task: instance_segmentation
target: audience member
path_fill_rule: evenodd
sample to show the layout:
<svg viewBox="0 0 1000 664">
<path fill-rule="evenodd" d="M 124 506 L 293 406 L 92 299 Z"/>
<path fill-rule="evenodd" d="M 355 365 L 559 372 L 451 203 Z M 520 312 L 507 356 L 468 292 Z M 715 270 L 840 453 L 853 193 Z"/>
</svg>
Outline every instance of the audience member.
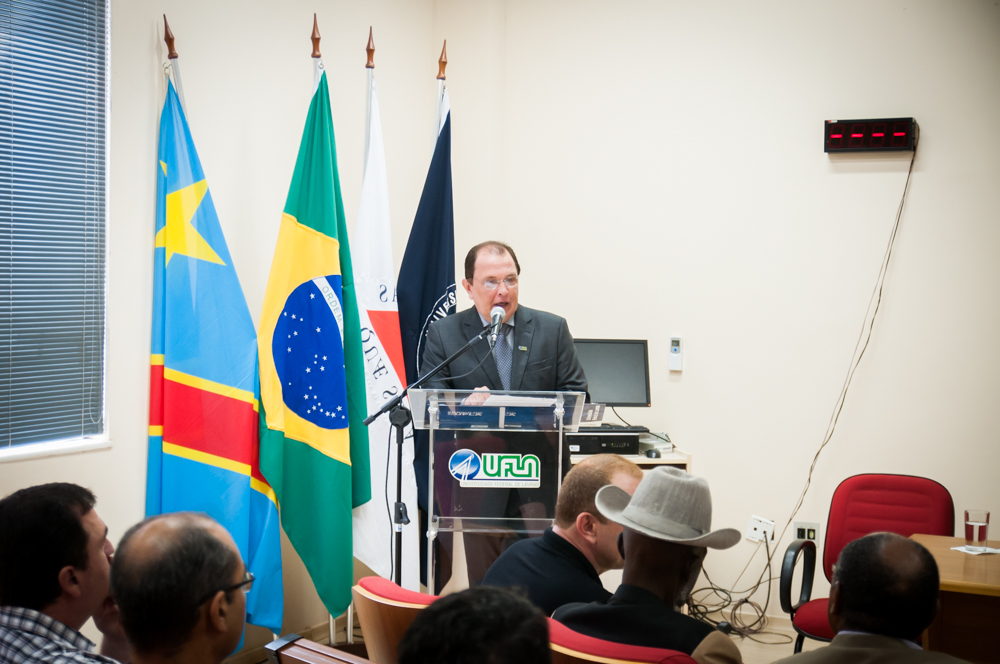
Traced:
<svg viewBox="0 0 1000 664">
<path fill-rule="evenodd" d="M 0 501 L 0 664 L 73 663 L 129 661 L 129 649 L 118 619 L 118 611 L 109 595 L 109 572 L 114 549 L 107 537 L 107 527 L 93 508 L 97 500 L 89 490 L 70 483 L 53 483 L 21 489 Z M 100 654 L 94 652 L 95 645 L 78 631 L 91 616 L 103 636 Z"/>
<path fill-rule="evenodd" d="M 829 621 L 836 635 L 828 646 L 780 660 L 789 664 L 832 664 L 843 662 L 862 664 L 900 663 L 955 664 L 962 661 L 948 655 L 923 650 L 914 642 L 932 622 L 937 611 L 939 584 L 939 574 L 935 560 L 928 550 L 919 543 L 892 533 L 874 533 L 853 541 L 843 548 L 835 566 L 828 607 Z"/>
<path fill-rule="evenodd" d="M 597 493 L 596 505 L 601 514 L 624 527 L 619 543 L 624 559 L 623 582 L 607 603 L 571 604 L 558 609 L 552 617 L 575 631 L 601 639 L 633 645 L 672 649 L 689 654 L 700 663 L 740 663 L 740 651 L 729 637 L 711 626 L 679 612 L 698 577 L 708 548 L 725 549 L 734 546 L 741 536 L 734 528 L 711 531 L 711 495 L 706 481 L 677 469 L 661 467 L 649 472 L 638 486 L 633 497 L 617 486 L 606 486 Z"/>
<path fill-rule="evenodd" d="M 564 479 L 557 499 L 555 524 L 540 537 L 520 541 L 508 548 L 492 565 L 483 579 L 483 585 L 521 588 L 526 591 L 529 599 L 547 615 L 562 605 L 574 602 L 606 601 L 612 595 L 603 586 L 599 575 L 610 569 L 621 569 L 624 562 L 618 550 L 617 539 L 622 529 L 620 525 L 603 517 L 597 509 L 594 502 L 597 491 L 605 485 L 614 484 L 631 495 L 643 477 L 641 469 L 629 461 L 613 454 L 601 454 L 590 457 L 573 468 Z"/>
<path fill-rule="evenodd" d="M 550 664 L 550 656 L 547 620 L 534 605 L 511 590 L 480 586 L 441 598 L 420 612 L 405 634 L 398 648 L 398 664 Z"/>
<path fill-rule="evenodd" d="M 111 570 L 111 589 L 121 613 L 121 621 L 133 651 L 133 660 L 138 664 L 174 662 L 189 664 L 217 664 L 234 651 L 243 632 L 246 606 L 245 592 L 252 586 L 253 577 L 246 569 L 237 546 L 225 528 L 206 515 L 190 513 L 172 513 L 149 518 L 131 528 L 122 539 Z"/>
</svg>

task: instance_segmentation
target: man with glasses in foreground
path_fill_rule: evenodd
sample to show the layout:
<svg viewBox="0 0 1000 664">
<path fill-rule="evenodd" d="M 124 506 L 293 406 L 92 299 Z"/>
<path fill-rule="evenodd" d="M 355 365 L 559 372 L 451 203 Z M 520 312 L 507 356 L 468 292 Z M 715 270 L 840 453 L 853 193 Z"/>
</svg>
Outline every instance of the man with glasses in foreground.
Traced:
<svg viewBox="0 0 1000 664">
<path fill-rule="evenodd" d="M 169 661 L 216 664 L 233 653 L 243 632 L 246 609 L 246 594 L 252 586 L 253 576 L 247 570 L 236 545 L 226 529 L 205 514 L 172 513 L 151 517 L 132 527 L 121 540 L 111 571 L 111 592 L 119 608 L 125 633 L 132 647 L 134 664 L 149 664 Z"/>
</svg>

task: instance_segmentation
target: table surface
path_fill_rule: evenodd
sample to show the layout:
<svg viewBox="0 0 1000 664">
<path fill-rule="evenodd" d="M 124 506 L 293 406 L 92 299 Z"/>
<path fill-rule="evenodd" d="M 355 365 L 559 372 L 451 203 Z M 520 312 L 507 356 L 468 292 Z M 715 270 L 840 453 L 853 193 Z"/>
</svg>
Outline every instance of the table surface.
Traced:
<svg viewBox="0 0 1000 664">
<path fill-rule="evenodd" d="M 1000 596 L 1000 554 L 988 554 L 974 555 L 952 550 L 952 547 L 965 546 L 965 539 L 961 538 L 914 534 L 911 538 L 927 548 L 935 558 L 939 568 L 941 590 L 979 595 Z M 992 540 L 987 543 L 990 548 L 1000 548 L 1000 542 Z"/>
<path fill-rule="evenodd" d="M 689 466 L 691 461 L 691 455 L 682 451 L 675 447 L 672 452 L 662 454 L 661 458 L 649 458 L 645 454 L 639 455 L 622 455 L 624 459 L 631 461 L 636 464 L 641 466 L 652 465 L 678 465 Z M 573 454 L 571 457 L 571 463 L 576 464 L 593 455 L 587 455 Z"/>
</svg>

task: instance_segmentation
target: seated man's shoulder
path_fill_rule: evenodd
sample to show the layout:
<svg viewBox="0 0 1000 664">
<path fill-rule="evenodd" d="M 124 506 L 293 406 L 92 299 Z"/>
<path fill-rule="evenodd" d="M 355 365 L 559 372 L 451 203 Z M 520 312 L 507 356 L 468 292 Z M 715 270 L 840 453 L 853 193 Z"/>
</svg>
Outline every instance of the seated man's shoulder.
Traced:
<svg viewBox="0 0 1000 664">
<path fill-rule="evenodd" d="M 710 625 L 668 609 L 661 611 L 652 610 L 647 606 L 617 603 L 612 600 L 607 603 L 597 602 L 568 604 L 555 611 L 552 618 L 574 631 L 603 640 L 631 645 L 675 650 L 691 654 L 701 648 L 713 653 L 718 652 L 723 656 L 716 661 L 729 662 L 733 651 L 736 655 L 733 661 L 739 662 L 739 651 L 730 639 Z"/>
<path fill-rule="evenodd" d="M 808 652 L 801 653 L 779 660 L 774 664 L 836 664 L 843 663 L 873 664 L 885 662 L 911 662 L 915 664 L 967 664 L 964 660 L 942 653 L 913 648 L 893 638 L 873 635 L 853 635 L 848 639 L 837 637 L 830 644 Z"/>
</svg>

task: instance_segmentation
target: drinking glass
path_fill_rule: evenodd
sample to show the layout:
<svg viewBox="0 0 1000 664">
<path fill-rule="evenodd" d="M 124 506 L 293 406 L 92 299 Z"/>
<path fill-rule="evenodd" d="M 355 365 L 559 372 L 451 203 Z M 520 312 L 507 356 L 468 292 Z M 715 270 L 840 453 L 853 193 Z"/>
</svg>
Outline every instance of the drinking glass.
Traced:
<svg viewBox="0 0 1000 664">
<path fill-rule="evenodd" d="M 985 551 L 987 547 L 987 541 L 990 512 L 986 510 L 974 510 L 965 510 L 965 532 L 966 548 L 971 551 Z"/>
</svg>

